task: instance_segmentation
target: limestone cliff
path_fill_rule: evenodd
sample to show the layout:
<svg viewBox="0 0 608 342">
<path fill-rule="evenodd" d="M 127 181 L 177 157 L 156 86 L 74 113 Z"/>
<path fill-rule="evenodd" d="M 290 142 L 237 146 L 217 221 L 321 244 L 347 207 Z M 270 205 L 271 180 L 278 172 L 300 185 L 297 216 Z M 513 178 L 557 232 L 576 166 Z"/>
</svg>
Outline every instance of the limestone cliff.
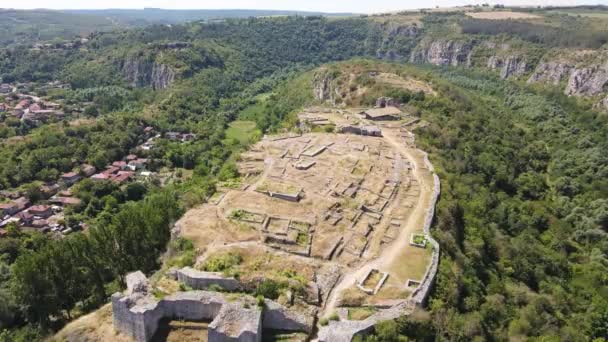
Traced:
<svg viewBox="0 0 608 342">
<path fill-rule="evenodd" d="M 174 70 L 167 65 L 157 63 L 149 57 L 127 57 L 122 63 L 121 68 L 123 75 L 129 84 L 134 87 L 151 87 L 154 89 L 163 89 L 169 87 L 173 82 L 176 75 Z"/>
<path fill-rule="evenodd" d="M 428 43 L 421 43 L 412 53 L 410 60 L 413 63 L 427 63 L 437 65 L 447 65 L 456 66 L 468 64 L 474 44 L 473 42 L 465 42 L 449 40 L 435 40 Z"/>
<path fill-rule="evenodd" d="M 499 56 L 492 56 L 488 59 L 487 68 L 494 70 L 500 70 L 500 76 L 502 79 L 506 79 L 512 76 L 518 77 L 522 76 L 527 73 L 530 69 L 529 65 L 526 61 L 524 57 L 520 56 L 515 56 L 510 56 L 503 57 Z"/>
<path fill-rule="evenodd" d="M 564 80 L 568 78 L 573 68 L 572 65 L 562 62 L 541 62 L 526 83 L 537 83 L 537 82 L 550 84 L 554 85 L 558 85 Z"/>
</svg>

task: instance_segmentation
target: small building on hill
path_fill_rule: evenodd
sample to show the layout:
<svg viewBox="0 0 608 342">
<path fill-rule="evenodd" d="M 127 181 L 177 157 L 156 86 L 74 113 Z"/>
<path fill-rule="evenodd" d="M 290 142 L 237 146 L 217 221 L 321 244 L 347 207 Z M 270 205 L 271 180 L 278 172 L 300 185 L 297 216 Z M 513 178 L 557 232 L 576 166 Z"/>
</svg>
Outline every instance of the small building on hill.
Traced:
<svg viewBox="0 0 608 342">
<path fill-rule="evenodd" d="M 376 121 L 381 121 L 398 120 L 401 118 L 402 112 L 398 107 L 388 106 L 383 108 L 374 108 L 366 110 L 361 114 L 364 114 L 366 119 Z"/>
</svg>

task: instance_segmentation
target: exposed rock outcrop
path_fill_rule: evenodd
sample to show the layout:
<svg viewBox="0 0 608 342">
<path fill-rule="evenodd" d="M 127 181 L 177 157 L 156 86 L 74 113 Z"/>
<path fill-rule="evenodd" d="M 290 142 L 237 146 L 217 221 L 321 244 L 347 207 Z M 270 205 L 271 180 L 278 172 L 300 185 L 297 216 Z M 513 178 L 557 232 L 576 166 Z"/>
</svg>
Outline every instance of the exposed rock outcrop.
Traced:
<svg viewBox="0 0 608 342">
<path fill-rule="evenodd" d="M 516 77 L 524 75 L 525 73 L 529 71 L 529 66 L 525 60 L 520 56 L 509 56 L 505 57 L 495 56 L 491 56 L 488 60 L 487 68 L 494 70 L 500 69 L 500 78 L 505 79 L 514 76 Z"/>
<path fill-rule="evenodd" d="M 313 80 L 313 91 L 315 99 L 322 101 L 329 101 L 333 102 L 333 94 L 331 90 L 331 85 L 332 77 L 326 72 L 323 72 L 316 74 Z"/>
<path fill-rule="evenodd" d="M 565 93 L 566 95 L 585 96 L 593 96 L 602 94 L 608 91 L 608 66 L 605 65 L 601 66 L 594 66 L 576 69 L 571 73 Z"/>
<path fill-rule="evenodd" d="M 170 67 L 164 64 L 159 64 L 144 57 L 128 57 L 122 62 L 121 69 L 125 78 L 130 85 L 134 87 L 151 87 L 154 89 L 164 89 L 171 85 L 175 79 L 175 71 Z"/>
<path fill-rule="evenodd" d="M 530 77 L 526 83 L 538 83 L 536 82 L 548 83 L 554 85 L 558 85 L 561 81 L 566 79 L 570 74 L 573 68 L 570 64 L 556 62 L 540 63 L 535 71 Z"/>
<path fill-rule="evenodd" d="M 471 42 L 464 42 L 448 40 L 439 40 L 437 41 L 433 41 L 427 46 L 420 46 L 413 51 L 410 60 L 413 63 L 428 63 L 436 65 L 449 65 L 454 66 L 465 65 L 468 63 L 474 44 Z"/>
</svg>

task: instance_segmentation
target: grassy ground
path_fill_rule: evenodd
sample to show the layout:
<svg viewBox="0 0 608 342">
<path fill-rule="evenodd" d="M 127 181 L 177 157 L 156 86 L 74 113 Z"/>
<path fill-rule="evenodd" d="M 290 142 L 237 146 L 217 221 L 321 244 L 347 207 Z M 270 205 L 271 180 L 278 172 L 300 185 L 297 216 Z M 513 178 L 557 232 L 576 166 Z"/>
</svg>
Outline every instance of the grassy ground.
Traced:
<svg viewBox="0 0 608 342">
<path fill-rule="evenodd" d="M 234 139 L 240 142 L 241 144 L 246 145 L 253 141 L 255 137 L 260 137 L 261 133 L 257 128 L 255 122 L 251 121 L 244 121 L 238 120 L 231 123 L 229 127 L 226 131 L 226 139 Z"/>
</svg>

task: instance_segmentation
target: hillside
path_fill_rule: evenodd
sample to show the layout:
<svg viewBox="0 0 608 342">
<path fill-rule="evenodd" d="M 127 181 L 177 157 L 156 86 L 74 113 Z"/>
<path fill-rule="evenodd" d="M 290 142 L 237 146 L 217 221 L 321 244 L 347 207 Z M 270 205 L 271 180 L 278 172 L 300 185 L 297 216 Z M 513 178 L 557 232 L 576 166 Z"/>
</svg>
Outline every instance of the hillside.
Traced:
<svg viewBox="0 0 608 342">
<path fill-rule="evenodd" d="M 151 26 L 94 33 L 80 46 L 19 44 L 0 50 L 0 66 L 6 111 L 0 115 L 0 184 L 3 209 L 10 213 L 24 197 L 39 211 L 52 202 L 43 191 L 76 175 L 84 178 L 60 190 L 79 204 L 61 209 L 59 224 L 69 233 L 46 232 L 12 222 L 0 229 L 0 330 L 0 340 L 31 341 L 49 337 L 66 325 L 59 336 L 97 337 L 111 334 L 108 308 L 65 325 L 107 303 L 108 297 L 126 287 L 125 275 L 140 269 L 152 283 L 144 301 L 177 301 L 191 290 L 170 268 L 216 271 L 243 284 L 242 294 L 220 294 L 258 316 L 278 303 L 290 310 L 306 309 L 305 333 L 331 340 L 332 333 L 365 331 L 362 341 L 429 340 L 603 340 L 608 334 L 607 188 L 608 18 L 604 7 L 530 9 L 470 7 L 344 18 L 304 17 L 269 17 Z M 437 258 L 438 266 L 429 297 L 414 309 L 412 301 Z M 434 169 L 442 186 L 436 210 L 429 212 Z M 401 111 L 392 121 L 373 120 L 392 115 L 390 108 L 368 113 L 369 108 L 384 105 Z M 103 331 L 96 332 L 91 317 L 103 317 Z M 50 110 L 57 117 L 23 119 Z M 348 136 L 353 132 L 378 132 L 384 136 Z M 101 173 L 83 177 L 86 166 L 95 167 Z M 327 289 L 328 275 L 343 276 Z M 360 290 L 379 283 L 378 292 Z M 194 331 L 210 327 L 191 326 Z"/>
</svg>

